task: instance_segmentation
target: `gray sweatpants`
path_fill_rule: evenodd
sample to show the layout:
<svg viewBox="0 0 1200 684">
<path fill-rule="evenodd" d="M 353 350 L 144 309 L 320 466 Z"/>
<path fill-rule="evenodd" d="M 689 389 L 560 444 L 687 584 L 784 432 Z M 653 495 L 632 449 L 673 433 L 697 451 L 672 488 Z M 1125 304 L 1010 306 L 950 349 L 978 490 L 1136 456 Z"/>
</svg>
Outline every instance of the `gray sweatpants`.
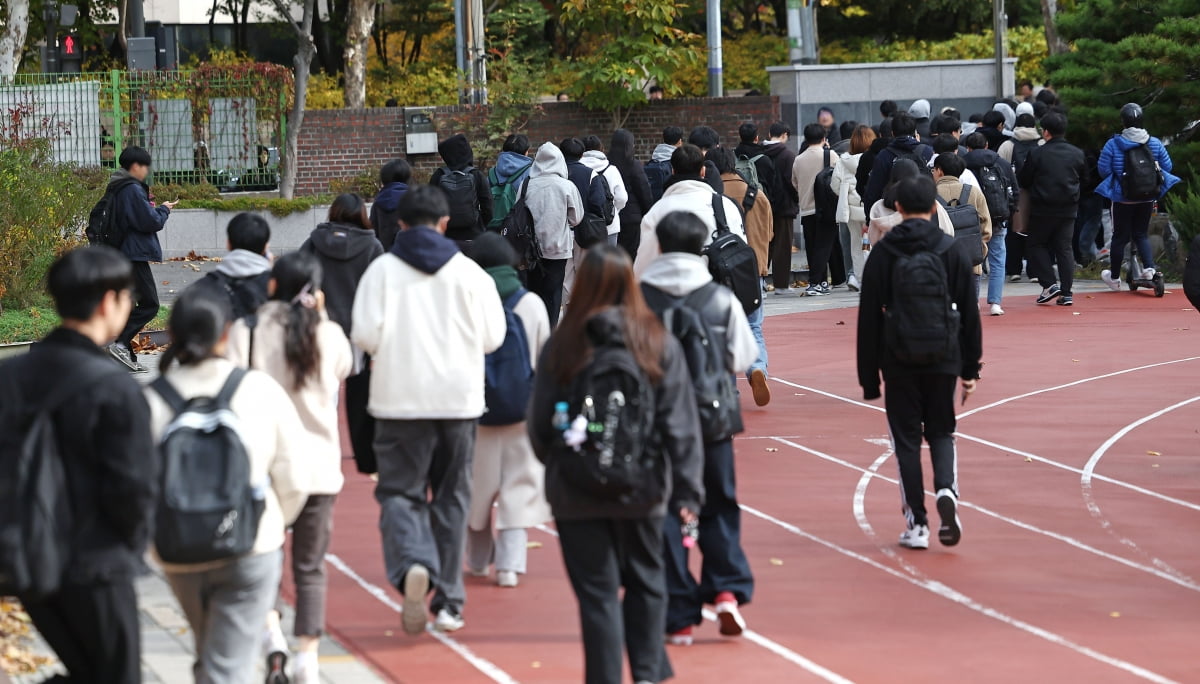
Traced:
<svg viewBox="0 0 1200 684">
<path fill-rule="evenodd" d="M 380 521 L 386 569 L 390 583 L 399 589 L 403 588 L 403 579 L 412 565 L 418 563 L 428 568 L 434 592 L 429 611 L 436 614 L 443 606 L 461 611 L 466 599 L 462 571 L 466 519 L 471 497 L 471 464 L 473 456 L 476 420 L 379 420 L 376 425 L 375 446 L 379 478 L 375 495 L 381 506 Z"/>
<path fill-rule="evenodd" d="M 282 570 L 282 549 L 272 552 L 241 557 L 217 568 L 198 572 L 167 573 L 167 578 L 193 631 L 197 656 L 193 668 L 195 684 L 249 684 L 255 679 L 256 663 L 261 651 L 262 633 L 268 611 L 273 604 Z"/>
</svg>

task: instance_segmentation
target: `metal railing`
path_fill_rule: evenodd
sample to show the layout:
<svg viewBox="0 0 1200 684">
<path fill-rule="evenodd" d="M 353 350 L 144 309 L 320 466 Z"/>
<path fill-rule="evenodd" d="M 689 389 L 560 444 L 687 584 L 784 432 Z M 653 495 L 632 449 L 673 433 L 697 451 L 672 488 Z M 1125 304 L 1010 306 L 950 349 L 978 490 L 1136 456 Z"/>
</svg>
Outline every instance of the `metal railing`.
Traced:
<svg viewBox="0 0 1200 684">
<path fill-rule="evenodd" d="M 223 190 L 276 188 L 291 89 L 248 74 L 236 77 L 211 68 L 199 70 L 54 74 L 19 74 L 0 85 L 0 145 L 9 140 L 37 137 L 49 138 L 56 161 L 115 168 L 122 149 L 135 145 L 147 149 L 153 158 L 151 183 L 184 185 L 209 183 Z"/>
</svg>

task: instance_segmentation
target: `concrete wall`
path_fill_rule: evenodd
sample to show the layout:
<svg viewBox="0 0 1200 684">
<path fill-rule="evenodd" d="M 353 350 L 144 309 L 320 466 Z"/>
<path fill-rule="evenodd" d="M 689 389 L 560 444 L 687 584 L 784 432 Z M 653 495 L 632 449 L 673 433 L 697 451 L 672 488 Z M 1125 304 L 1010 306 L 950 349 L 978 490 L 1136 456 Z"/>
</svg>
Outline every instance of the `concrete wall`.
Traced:
<svg viewBox="0 0 1200 684">
<path fill-rule="evenodd" d="M 159 235 L 165 259 L 186 257 L 192 251 L 203 256 L 220 256 L 227 251 L 226 228 L 229 222 L 238 212 L 195 209 L 180 209 L 172 212 L 164 230 Z M 317 225 L 326 220 L 329 206 L 316 206 L 309 210 L 292 214 L 285 217 L 278 217 L 266 211 L 258 212 L 267 219 L 271 227 L 270 250 L 277 255 L 298 249 Z"/>
<path fill-rule="evenodd" d="M 973 113 L 989 111 L 996 99 L 994 60 L 963 60 L 955 61 L 908 62 L 828 65 L 795 65 L 769 68 L 772 94 L 779 97 L 783 120 L 792 125 L 798 139 L 804 126 L 817 120 L 818 109 L 824 105 L 832 108 L 839 123 L 850 120 L 873 125 L 880 121 L 879 103 L 887 99 L 895 100 L 901 109 L 906 109 L 915 99 L 929 99 L 934 116 L 945 106 L 956 107 L 966 117 Z M 1015 92 L 1015 57 L 1005 62 L 1003 93 Z"/>
</svg>

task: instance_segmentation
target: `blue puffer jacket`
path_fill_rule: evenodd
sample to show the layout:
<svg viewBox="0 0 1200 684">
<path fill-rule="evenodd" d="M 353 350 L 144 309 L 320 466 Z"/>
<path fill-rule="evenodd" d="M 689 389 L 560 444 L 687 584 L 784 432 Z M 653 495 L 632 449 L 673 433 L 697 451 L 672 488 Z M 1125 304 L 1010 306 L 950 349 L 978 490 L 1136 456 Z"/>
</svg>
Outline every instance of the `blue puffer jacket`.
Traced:
<svg viewBox="0 0 1200 684">
<path fill-rule="evenodd" d="M 144 183 L 138 182 L 124 187 L 114 198 L 115 220 L 125 227 L 127 233 L 120 250 L 133 262 L 162 262 L 162 250 L 157 234 L 164 226 L 171 210 L 161 205 L 153 208 L 149 202 L 147 189 Z M 121 182 L 130 177 L 127 171 L 119 170 L 110 176 L 110 184 Z"/>
<path fill-rule="evenodd" d="M 1142 129 L 1127 129 L 1124 133 L 1113 136 L 1105 145 L 1098 160 L 1097 169 L 1102 179 L 1095 192 L 1117 203 L 1125 202 L 1121 180 L 1123 174 L 1126 151 L 1147 143 L 1163 174 L 1164 180 L 1161 197 L 1181 179 L 1171 174 L 1173 164 L 1168 152 L 1159 139 L 1150 136 Z"/>
</svg>

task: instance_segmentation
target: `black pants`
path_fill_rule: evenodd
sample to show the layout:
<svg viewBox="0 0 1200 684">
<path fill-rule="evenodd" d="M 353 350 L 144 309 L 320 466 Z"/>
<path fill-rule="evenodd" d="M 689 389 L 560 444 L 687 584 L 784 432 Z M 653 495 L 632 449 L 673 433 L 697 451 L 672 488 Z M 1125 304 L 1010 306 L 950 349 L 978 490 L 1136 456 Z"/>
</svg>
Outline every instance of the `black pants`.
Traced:
<svg viewBox="0 0 1200 684">
<path fill-rule="evenodd" d="M 847 283 L 847 270 L 845 264 L 846 261 L 843 250 L 840 237 L 840 227 L 834 235 L 834 238 L 830 244 L 830 256 L 828 260 L 829 277 L 831 285 L 841 285 Z"/>
<path fill-rule="evenodd" d="M 929 443 L 934 474 L 934 492 L 947 487 L 957 493 L 957 460 L 953 433 L 956 428 L 954 403 L 957 378 L 951 375 L 937 374 L 885 376 L 884 397 L 888 423 L 900 472 L 901 492 L 904 503 L 903 511 L 909 523 L 915 525 L 928 525 L 928 520 L 924 502 L 924 485 L 921 458 L 922 437 Z"/>
<path fill-rule="evenodd" d="M 1139 203 L 1113 203 L 1112 208 L 1113 235 L 1110 251 L 1110 266 L 1113 278 L 1119 281 L 1124 263 L 1126 247 L 1132 242 L 1138 253 L 1142 268 L 1154 268 L 1155 264 L 1148 236 L 1148 231 L 1154 205 L 1153 201 Z M 1141 274 L 1130 274 L 1130 280 L 1137 276 Z"/>
<path fill-rule="evenodd" d="M 794 217 L 790 218 L 776 215 L 773 220 L 774 233 L 770 245 L 770 252 L 773 284 L 777 291 L 791 286 L 791 275 Z"/>
<path fill-rule="evenodd" d="M 345 382 L 345 406 L 349 435 L 357 470 L 364 474 L 372 474 L 378 471 L 373 442 L 375 435 L 375 419 L 368 413 L 369 391 L 371 375 L 369 359 L 362 373 L 347 378 Z"/>
<path fill-rule="evenodd" d="M 566 265 L 569 259 L 552 260 L 543 259 L 538 269 L 528 273 L 527 279 L 528 289 L 542 298 L 546 306 L 550 324 L 553 329 L 557 324 L 561 308 Z"/>
<path fill-rule="evenodd" d="M 747 603 L 752 599 L 754 583 L 749 564 L 740 542 L 740 510 L 737 503 L 733 444 L 731 439 L 705 446 L 704 482 L 706 497 L 700 515 L 698 545 L 703 557 L 700 583 L 696 582 L 688 567 L 688 551 L 682 544 L 681 520 L 677 511 L 669 511 L 665 521 L 666 582 L 668 594 L 666 629 L 668 634 L 702 622 L 702 605 L 714 603 L 717 593 L 725 591 L 732 592 L 740 605 Z"/>
<path fill-rule="evenodd" d="M 37 630 L 54 651 L 69 674 L 65 677 L 55 677 L 52 682 L 111 684 L 137 684 L 141 682 L 140 639 L 137 598 L 131 578 L 108 583 L 65 585 L 54 595 L 41 599 L 22 599 L 22 603 Z"/>
<path fill-rule="evenodd" d="M 635 259 L 640 245 L 641 231 L 641 222 L 620 221 L 620 231 L 618 235 L 618 245 L 622 247 L 629 255 L 631 259 Z"/>
<path fill-rule="evenodd" d="M 1024 262 L 1026 254 L 1026 246 L 1028 242 L 1028 238 L 1025 234 L 1018 233 L 1014 230 L 1008 230 L 1005 239 L 1006 254 L 1005 265 L 1006 276 L 1020 276 L 1024 268 Z"/>
<path fill-rule="evenodd" d="M 803 232 L 809 267 L 809 274 L 808 281 L 810 285 L 822 283 L 826 281 L 829 274 L 829 263 L 833 250 L 833 245 L 837 238 L 837 230 L 836 225 L 824 225 L 820 224 L 816 215 L 802 217 Z"/>
<path fill-rule="evenodd" d="M 663 638 L 667 600 L 664 583 L 662 518 L 622 520 L 556 520 L 565 565 L 578 602 L 584 647 L 586 684 L 622 684 L 623 649 L 628 651 L 633 681 L 661 682 L 673 675 L 665 650 Z"/>
<path fill-rule="evenodd" d="M 159 299 L 155 279 L 148 262 L 133 262 L 134 288 L 133 294 L 134 304 L 127 323 L 117 341 L 128 348 L 134 358 L 132 342 L 145 325 L 154 319 L 159 311 Z"/>
<path fill-rule="evenodd" d="M 1075 221 L 1074 217 L 1045 217 L 1034 214 L 1030 217 L 1027 249 L 1029 265 L 1028 271 L 1031 277 L 1036 277 L 1043 288 L 1047 288 L 1061 279 L 1061 295 L 1072 295 L 1073 280 L 1075 264 L 1072 243 Z M 1057 279 L 1051 260 L 1052 256 L 1057 266 Z"/>
</svg>

